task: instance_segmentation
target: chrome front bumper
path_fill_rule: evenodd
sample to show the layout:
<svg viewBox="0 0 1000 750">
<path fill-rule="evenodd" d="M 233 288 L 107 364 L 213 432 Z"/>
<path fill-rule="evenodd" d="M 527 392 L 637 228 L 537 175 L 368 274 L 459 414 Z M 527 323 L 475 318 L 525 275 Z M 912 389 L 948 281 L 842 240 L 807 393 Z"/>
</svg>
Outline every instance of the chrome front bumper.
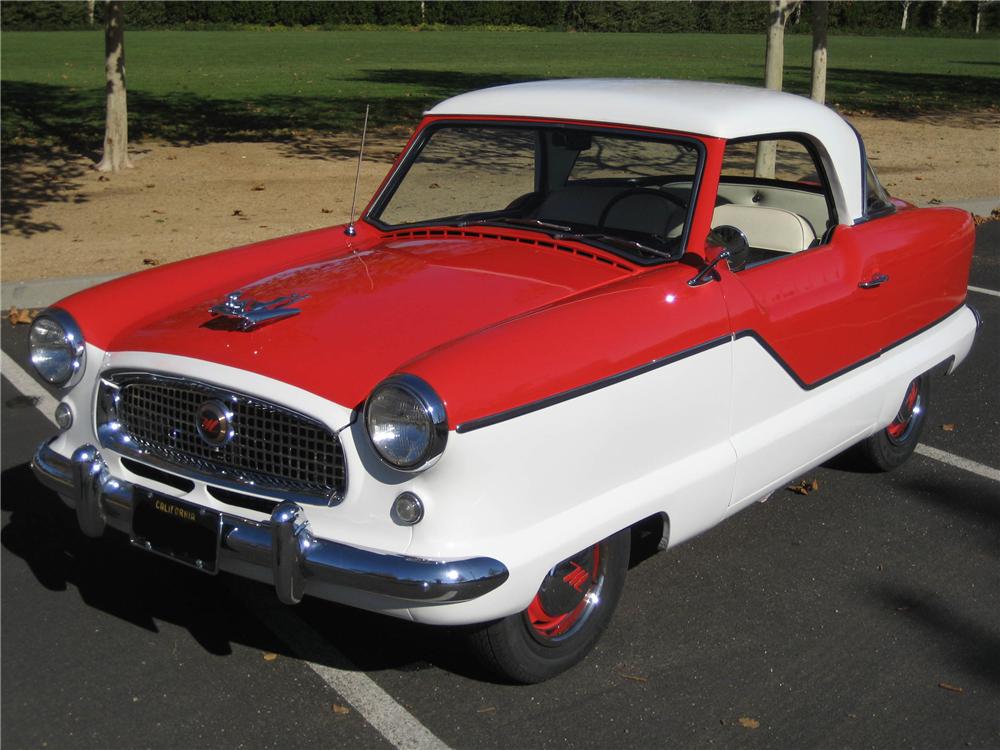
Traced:
<svg viewBox="0 0 1000 750">
<path fill-rule="evenodd" d="M 373 552 L 313 536 L 303 509 L 294 502 L 283 502 L 275 507 L 268 522 L 258 522 L 223 513 L 219 568 L 239 571 L 251 566 L 259 579 L 272 578 L 278 598 L 287 605 L 299 602 L 313 580 L 398 601 L 403 608 L 408 603 L 452 603 L 472 600 L 497 588 L 507 580 L 509 573 L 503 564 L 491 558 L 476 558 L 454 561 L 437 561 Z M 57 492 L 75 510 L 80 529 L 89 537 L 100 537 L 109 526 L 132 536 L 133 484 L 111 476 L 97 449 L 89 444 L 77 449 L 69 459 L 49 448 L 49 440 L 38 447 L 31 465 L 40 482 Z"/>
</svg>

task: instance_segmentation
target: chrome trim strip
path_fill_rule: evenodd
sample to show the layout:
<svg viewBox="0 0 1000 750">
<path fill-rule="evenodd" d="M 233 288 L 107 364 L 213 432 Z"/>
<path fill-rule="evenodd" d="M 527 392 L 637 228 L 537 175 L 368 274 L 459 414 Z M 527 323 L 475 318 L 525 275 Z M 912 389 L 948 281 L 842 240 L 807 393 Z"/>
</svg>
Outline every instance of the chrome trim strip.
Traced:
<svg viewBox="0 0 1000 750">
<path fill-rule="evenodd" d="M 592 392 L 705 351 L 721 344 L 749 337 L 755 340 L 776 362 L 800 388 L 808 392 L 876 359 L 898 346 L 942 323 L 966 306 L 976 315 L 970 305 L 963 303 L 942 317 L 907 335 L 889 344 L 870 355 L 811 383 L 804 381 L 768 342 L 754 330 L 748 329 L 724 335 L 664 357 L 591 383 L 501 412 L 461 423 L 456 428 L 456 433 L 465 433 L 512 419 Z"/>
<path fill-rule="evenodd" d="M 293 604 L 306 593 L 324 597 L 311 583 L 321 582 L 400 600 L 402 607 L 407 603 L 455 603 L 477 598 L 500 587 L 510 577 L 507 568 L 495 559 L 483 557 L 452 561 L 430 560 L 369 551 L 313 536 L 309 529 L 304 508 L 288 501 L 278 506 L 268 522 L 258 522 L 222 513 L 222 544 L 219 554 L 219 569 L 250 565 L 271 573 L 279 600 Z M 106 526 L 131 534 L 134 485 L 111 476 L 97 449 L 88 445 L 77 450 L 70 460 L 50 449 L 50 440 L 39 445 L 32 462 L 33 471 L 41 483 L 59 493 L 70 507 L 76 507 L 91 530 L 96 528 L 98 516 L 102 516 Z M 84 501 L 74 485 L 77 474 L 90 482 L 82 492 L 92 494 Z"/>
</svg>

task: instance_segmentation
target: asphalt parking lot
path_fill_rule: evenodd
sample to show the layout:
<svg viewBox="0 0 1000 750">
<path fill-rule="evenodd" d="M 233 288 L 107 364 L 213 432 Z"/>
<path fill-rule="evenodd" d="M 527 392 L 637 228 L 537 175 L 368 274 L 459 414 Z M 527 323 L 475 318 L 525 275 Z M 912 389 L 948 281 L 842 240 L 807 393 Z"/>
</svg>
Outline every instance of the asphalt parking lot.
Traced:
<svg viewBox="0 0 1000 750">
<path fill-rule="evenodd" d="M 920 454 L 891 475 L 862 474 L 828 465 L 808 474 L 820 488 L 804 496 L 785 490 L 678 549 L 660 553 L 639 546 L 614 623 L 587 662 L 551 682 L 530 688 L 495 684 L 464 656 L 449 633 L 309 599 L 293 609 L 278 604 L 270 588 L 224 575 L 210 577 L 136 550 L 120 535 L 93 542 L 78 533 L 72 513 L 35 481 L 27 465 L 35 446 L 54 431 L 37 384 L 29 388 L 6 366 L 2 384 L 2 743 L 4 748 L 589 747 L 1000 747 L 1000 480 L 1000 256 L 1000 222 L 980 227 L 971 283 L 969 299 L 985 320 L 973 353 L 953 377 L 937 379 L 924 444 L 948 455 L 994 468 L 992 476 Z M 27 327 L 3 324 L 2 351 L 24 365 Z"/>
</svg>

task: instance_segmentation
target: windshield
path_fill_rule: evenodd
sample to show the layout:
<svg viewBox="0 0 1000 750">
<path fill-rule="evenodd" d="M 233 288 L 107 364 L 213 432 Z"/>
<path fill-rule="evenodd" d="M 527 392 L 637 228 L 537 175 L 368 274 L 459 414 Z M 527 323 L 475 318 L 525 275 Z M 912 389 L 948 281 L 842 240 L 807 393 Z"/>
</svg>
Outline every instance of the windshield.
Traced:
<svg viewBox="0 0 1000 750">
<path fill-rule="evenodd" d="M 495 125 L 449 123 L 429 126 L 367 218 L 383 228 L 431 224 L 516 226 L 597 245 L 641 264 L 660 262 L 681 256 L 691 213 L 692 197 L 701 166 L 701 150 L 696 141 L 675 137 L 660 137 L 594 128 L 536 125 Z"/>
</svg>

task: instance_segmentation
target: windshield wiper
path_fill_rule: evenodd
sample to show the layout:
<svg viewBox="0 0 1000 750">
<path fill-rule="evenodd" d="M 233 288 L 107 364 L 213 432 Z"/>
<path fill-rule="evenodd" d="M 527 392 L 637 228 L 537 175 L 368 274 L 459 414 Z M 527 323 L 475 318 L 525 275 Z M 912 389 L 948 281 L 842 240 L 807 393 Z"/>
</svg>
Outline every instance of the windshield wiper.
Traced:
<svg viewBox="0 0 1000 750">
<path fill-rule="evenodd" d="M 674 260 L 674 256 L 667 252 L 651 246 L 632 240 L 617 236 L 600 233 L 577 233 L 572 232 L 561 234 L 553 235 L 553 238 L 559 240 L 567 239 L 572 240 L 595 240 L 619 246 L 625 246 L 638 249 L 656 256 L 670 260 Z"/>
<path fill-rule="evenodd" d="M 461 221 L 455 224 L 460 227 L 464 227 L 474 225 L 487 225 L 495 223 L 502 223 L 520 226 L 536 227 L 554 230 L 561 232 L 572 232 L 572 227 L 552 223 L 537 219 L 529 218 L 507 217 L 498 216 L 473 220 Z"/>
</svg>

